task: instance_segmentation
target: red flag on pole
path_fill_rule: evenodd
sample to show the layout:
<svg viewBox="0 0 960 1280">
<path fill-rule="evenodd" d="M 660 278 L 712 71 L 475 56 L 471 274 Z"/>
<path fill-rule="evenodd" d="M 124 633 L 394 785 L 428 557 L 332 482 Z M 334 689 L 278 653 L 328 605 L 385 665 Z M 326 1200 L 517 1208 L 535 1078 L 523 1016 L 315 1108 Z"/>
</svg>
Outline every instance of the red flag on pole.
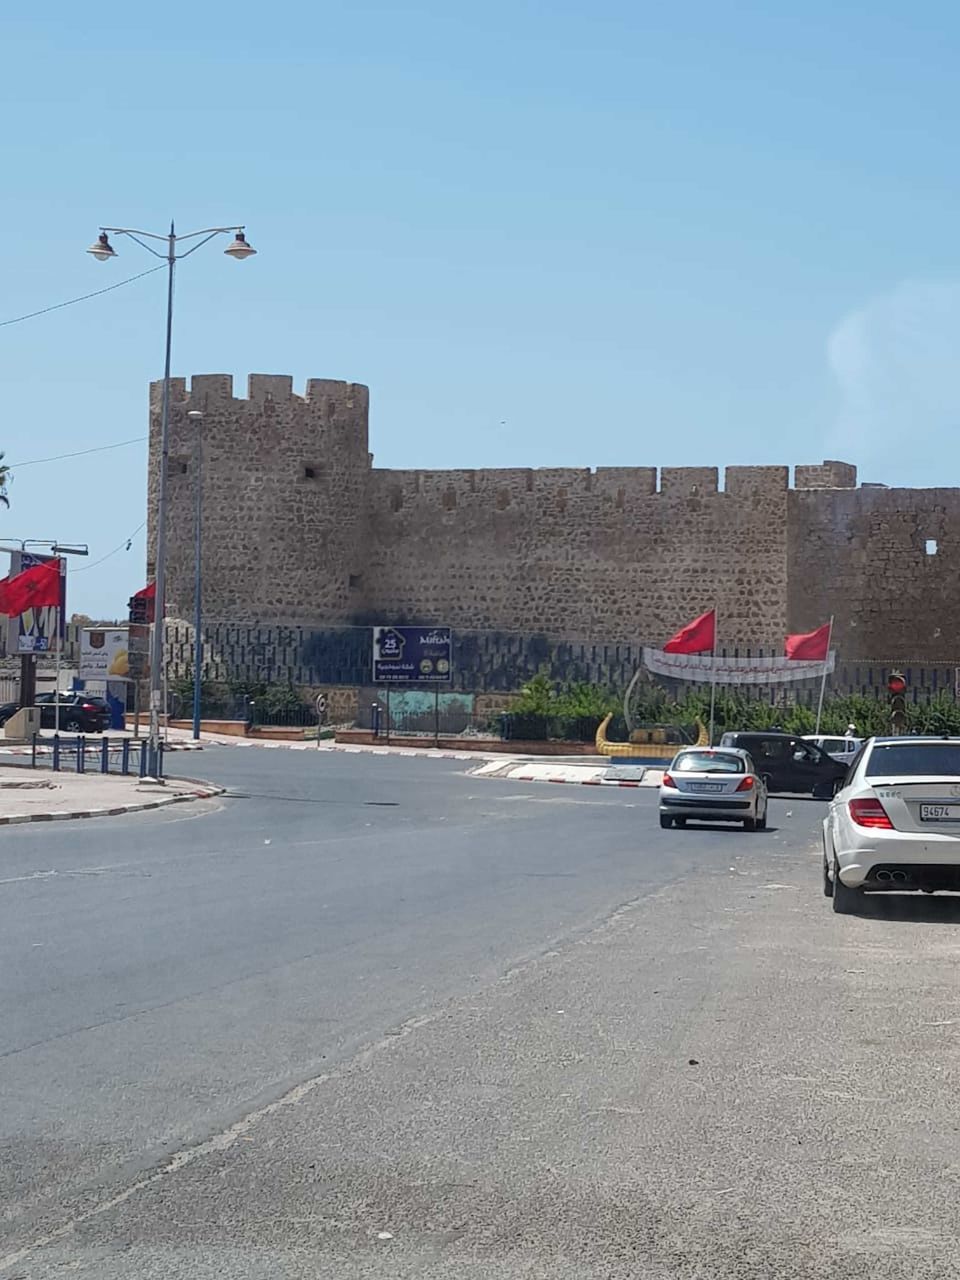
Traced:
<svg viewBox="0 0 960 1280">
<path fill-rule="evenodd" d="M 61 563 L 60 558 L 53 558 L 16 575 L 0 581 L 0 612 L 9 616 L 17 616 L 32 608 L 55 607 L 60 606 L 62 598 Z"/>
<path fill-rule="evenodd" d="M 793 660 L 824 661 L 828 658 L 830 638 L 831 625 L 829 622 L 809 633 L 800 633 L 786 636 L 784 649 L 786 658 Z"/>
<path fill-rule="evenodd" d="M 711 609 L 683 627 L 663 645 L 663 651 L 668 653 L 695 654 L 714 651 L 716 636 L 716 609 Z"/>
</svg>

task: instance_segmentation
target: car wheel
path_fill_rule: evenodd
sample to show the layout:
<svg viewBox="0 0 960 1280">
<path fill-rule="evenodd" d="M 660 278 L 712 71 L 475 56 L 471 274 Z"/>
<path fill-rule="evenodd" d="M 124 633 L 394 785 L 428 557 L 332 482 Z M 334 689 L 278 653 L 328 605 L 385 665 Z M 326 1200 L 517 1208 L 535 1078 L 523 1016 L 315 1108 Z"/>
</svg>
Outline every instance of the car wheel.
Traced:
<svg viewBox="0 0 960 1280">
<path fill-rule="evenodd" d="M 670 816 L 662 814 L 659 817 L 660 827 L 663 829 L 667 829 L 671 828 L 673 820 Z"/>
<path fill-rule="evenodd" d="M 834 894 L 834 887 L 832 879 L 830 877 L 829 866 L 825 852 L 822 859 L 822 884 L 824 896 L 828 898 L 832 898 Z"/>
<path fill-rule="evenodd" d="M 687 823 L 687 819 L 684 817 L 677 817 L 673 819 L 673 821 L 675 826 L 679 828 L 685 827 Z"/>
<path fill-rule="evenodd" d="M 758 819 L 751 817 L 743 819 L 744 829 L 751 832 L 758 830 Z"/>
<path fill-rule="evenodd" d="M 77 718 L 73 717 L 63 721 L 62 727 L 65 731 L 70 732 L 79 733 L 82 729 L 82 724 Z"/>
<path fill-rule="evenodd" d="M 853 889 L 845 885 L 840 878 L 838 864 L 834 859 L 833 890 L 833 911 L 840 914 L 849 914 L 854 912 L 862 898 L 862 892 L 857 889 Z"/>
</svg>

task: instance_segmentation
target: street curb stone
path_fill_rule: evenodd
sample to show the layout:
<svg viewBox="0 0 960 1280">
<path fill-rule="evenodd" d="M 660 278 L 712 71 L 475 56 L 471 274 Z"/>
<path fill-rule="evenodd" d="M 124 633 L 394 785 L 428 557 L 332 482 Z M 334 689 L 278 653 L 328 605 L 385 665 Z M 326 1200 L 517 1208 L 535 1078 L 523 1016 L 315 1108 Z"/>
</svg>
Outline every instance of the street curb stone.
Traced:
<svg viewBox="0 0 960 1280">
<path fill-rule="evenodd" d="M 83 810 L 0 816 L 0 825 L 18 825 L 34 822 L 46 822 L 114 816 L 120 816 L 132 813 L 157 809 L 175 804 L 201 799 L 207 799 L 224 793 L 225 788 L 208 783 L 197 782 L 197 790 L 146 801 L 108 808 L 87 809 Z M 195 780 L 179 780 L 192 782 Z"/>
</svg>

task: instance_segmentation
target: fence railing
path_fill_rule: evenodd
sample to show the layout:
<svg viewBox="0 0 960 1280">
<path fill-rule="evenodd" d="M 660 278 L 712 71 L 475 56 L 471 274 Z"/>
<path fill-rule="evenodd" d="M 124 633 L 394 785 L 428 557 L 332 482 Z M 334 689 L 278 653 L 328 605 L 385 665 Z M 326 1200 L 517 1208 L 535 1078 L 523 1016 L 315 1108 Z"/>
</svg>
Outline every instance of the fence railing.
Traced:
<svg viewBox="0 0 960 1280">
<path fill-rule="evenodd" d="M 31 742 L 29 754 L 19 758 L 33 768 L 49 769 L 55 772 L 93 773 L 147 777 L 148 745 L 147 739 L 115 738 L 97 736 L 94 740 L 83 735 L 67 735 L 55 734 L 47 739 L 35 735 Z M 156 776 L 163 776 L 164 745 L 161 741 Z"/>
</svg>

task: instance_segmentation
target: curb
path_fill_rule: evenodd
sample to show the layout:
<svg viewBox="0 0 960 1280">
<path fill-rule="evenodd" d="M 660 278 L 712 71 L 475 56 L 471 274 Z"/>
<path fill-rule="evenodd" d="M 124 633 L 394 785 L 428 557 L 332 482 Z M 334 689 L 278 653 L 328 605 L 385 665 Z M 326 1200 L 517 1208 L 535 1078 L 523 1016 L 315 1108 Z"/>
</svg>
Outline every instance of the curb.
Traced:
<svg viewBox="0 0 960 1280">
<path fill-rule="evenodd" d="M 484 753 L 472 751 L 455 752 L 449 751 L 438 751 L 433 748 L 419 748 L 357 745 L 353 744 L 332 744 L 318 748 L 314 742 L 276 742 L 238 738 L 233 740 L 219 739 L 207 743 L 212 746 L 242 747 L 275 750 L 309 751 L 318 754 L 329 751 L 354 754 L 370 754 L 388 757 L 416 757 L 451 760 L 486 760 Z"/>
<path fill-rule="evenodd" d="M 532 775 L 518 775 L 500 780 L 506 781 L 543 782 L 555 784 L 561 784 L 624 788 L 640 788 L 644 786 L 640 781 L 620 781 L 613 779 L 575 779 L 555 777 L 538 777 Z"/>
<path fill-rule="evenodd" d="M 153 800 L 106 808 L 71 811 L 62 811 L 43 813 L 0 816 L 0 825 L 18 825 L 35 822 L 46 822 L 116 816 L 168 807 L 173 804 L 211 798 L 224 793 L 226 788 L 207 783 L 196 783 L 199 789 Z M 179 781 L 194 781 L 177 779 Z"/>
</svg>

